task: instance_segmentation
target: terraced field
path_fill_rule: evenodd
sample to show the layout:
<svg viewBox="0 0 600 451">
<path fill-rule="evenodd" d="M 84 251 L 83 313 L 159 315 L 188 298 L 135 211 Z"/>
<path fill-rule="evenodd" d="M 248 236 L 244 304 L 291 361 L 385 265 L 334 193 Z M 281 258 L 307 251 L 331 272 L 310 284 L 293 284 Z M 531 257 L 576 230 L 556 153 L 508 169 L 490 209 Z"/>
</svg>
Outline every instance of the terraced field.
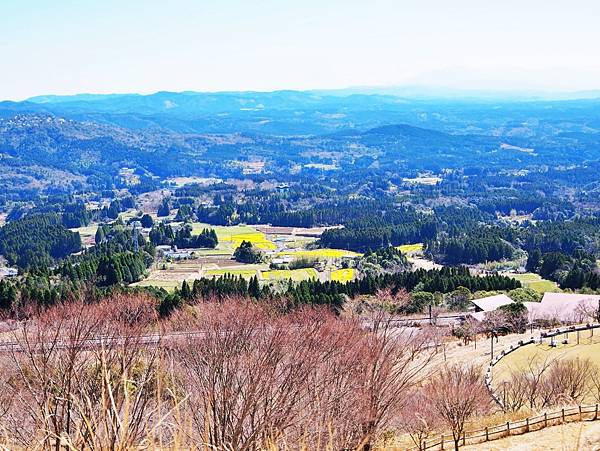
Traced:
<svg viewBox="0 0 600 451">
<path fill-rule="evenodd" d="M 321 273 L 313 268 L 270 270 L 267 264 L 245 265 L 232 260 L 233 251 L 244 241 L 248 241 L 258 248 L 266 252 L 280 250 L 279 252 L 270 252 L 270 257 L 291 257 L 295 259 L 306 258 L 332 262 L 343 257 L 355 257 L 362 254 L 350 251 L 337 249 L 305 249 L 316 239 L 312 237 L 301 237 L 267 234 L 253 227 L 244 225 L 232 226 L 212 226 L 201 223 L 193 223 L 192 234 L 199 234 L 205 227 L 214 229 L 220 241 L 216 249 L 189 249 L 191 259 L 172 262 L 160 262 L 147 279 L 134 285 L 141 286 L 154 286 L 172 289 L 179 287 L 184 280 L 190 281 L 202 277 L 220 277 L 226 274 L 243 277 L 248 279 L 257 275 L 262 281 L 288 280 L 299 281 L 315 279 L 340 281 L 344 283 L 354 279 L 356 275 L 354 269 L 331 269 Z"/>
<path fill-rule="evenodd" d="M 229 269 L 212 269 L 204 271 L 204 277 L 219 277 L 228 274 L 235 276 L 241 276 L 248 279 L 258 275 L 257 269 L 238 269 L 233 268 Z"/>
<path fill-rule="evenodd" d="M 98 224 L 91 224 L 91 225 L 83 227 L 69 229 L 74 232 L 79 232 L 82 242 L 86 246 L 91 246 L 95 244 L 95 235 L 98 228 Z"/>
</svg>

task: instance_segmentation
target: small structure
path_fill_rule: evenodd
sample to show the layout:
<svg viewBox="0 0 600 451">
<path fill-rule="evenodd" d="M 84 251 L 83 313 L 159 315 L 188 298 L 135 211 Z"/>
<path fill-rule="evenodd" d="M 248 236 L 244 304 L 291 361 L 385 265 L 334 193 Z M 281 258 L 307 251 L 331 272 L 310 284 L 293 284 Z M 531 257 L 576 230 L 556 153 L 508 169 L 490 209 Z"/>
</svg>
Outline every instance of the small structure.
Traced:
<svg viewBox="0 0 600 451">
<path fill-rule="evenodd" d="M 485 314 L 489 312 L 493 311 L 505 305 L 510 304 L 514 302 L 511 298 L 504 294 L 499 295 L 491 296 L 483 298 L 470 300 L 473 305 L 473 310 L 470 314 L 471 317 L 480 322 L 485 319 Z"/>
<path fill-rule="evenodd" d="M 474 306 L 475 312 L 488 312 L 493 311 L 505 305 L 513 303 L 513 300 L 505 294 L 498 295 L 482 298 L 478 299 L 474 299 L 471 301 Z"/>
<path fill-rule="evenodd" d="M 16 277 L 18 274 L 18 270 L 15 268 L 5 267 L 1 267 L 0 270 L 0 279 L 5 278 Z"/>
</svg>

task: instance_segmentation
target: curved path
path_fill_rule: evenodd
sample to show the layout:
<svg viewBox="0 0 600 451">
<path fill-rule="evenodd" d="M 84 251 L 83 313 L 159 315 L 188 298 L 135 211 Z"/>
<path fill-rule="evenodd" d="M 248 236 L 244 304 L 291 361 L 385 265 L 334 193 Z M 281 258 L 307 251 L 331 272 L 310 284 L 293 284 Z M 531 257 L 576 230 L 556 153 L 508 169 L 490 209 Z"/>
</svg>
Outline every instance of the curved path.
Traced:
<svg viewBox="0 0 600 451">
<path fill-rule="evenodd" d="M 485 374 L 485 384 L 490 394 L 496 403 L 504 410 L 504 405 L 501 399 L 494 391 L 492 383 L 492 373 L 494 366 L 506 356 L 515 351 L 523 347 L 538 343 L 539 344 L 543 343 L 546 338 L 553 342 L 555 336 L 557 336 L 574 332 L 592 330 L 600 328 L 600 323 L 590 323 L 583 325 L 566 326 L 561 328 L 551 329 L 544 331 L 539 331 L 539 335 L 538 338 L 531 337 L 528 339 L 522 339 L 502 350 L 492 359 L 487 368 Z"/>
</svg>

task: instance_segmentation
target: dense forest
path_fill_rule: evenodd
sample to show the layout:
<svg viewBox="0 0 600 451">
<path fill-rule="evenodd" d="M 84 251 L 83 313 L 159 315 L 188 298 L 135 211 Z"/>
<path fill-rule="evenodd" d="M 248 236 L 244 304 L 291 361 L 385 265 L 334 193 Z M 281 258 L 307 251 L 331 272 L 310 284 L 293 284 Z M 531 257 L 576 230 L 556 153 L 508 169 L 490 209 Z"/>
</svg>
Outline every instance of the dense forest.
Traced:
<svg viewBox="0 0 600 451">
<path fill-rule="evenodd" d="M 27 216 L 10 222 L 0 229 L 0 252 L 9 262 L 22 268 L 51 266 L 54 260 L 66 257 L 70 254 L 81 250 L 81 239 L 78 233 L 72 232 L 65 227 L 59 214 L 47 213 Z"/>
</svg>

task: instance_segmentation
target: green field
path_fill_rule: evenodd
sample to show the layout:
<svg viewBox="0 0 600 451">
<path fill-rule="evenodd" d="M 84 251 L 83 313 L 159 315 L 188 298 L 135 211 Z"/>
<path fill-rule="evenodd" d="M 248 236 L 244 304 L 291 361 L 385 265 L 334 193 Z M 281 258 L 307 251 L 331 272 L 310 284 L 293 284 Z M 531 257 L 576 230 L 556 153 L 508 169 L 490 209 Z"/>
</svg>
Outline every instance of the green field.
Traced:
<svg viewBox="0 0 600 451">
<path fill-rule="evenodd" d="M 257 269 L 214 269 L 205 271 L 204 276 L 207 277 L 219 277 L 228 274 L 235 276 L 241 276 L 245 278 L 249 278 L 253 277 L 257 275 Z"/>
<path fill-rule="evenodd" d="M 301 268 L 303 269 L 285 270 L 275 270 L 263 271 L 261 274 L 263 280 L 284 280 L 291 279 L 294 281 L 299 281 L 313 279 L 317 279 L 318 275 L 317 271 L 313 268 Z"/>
<path fill-rule="evenodd" d="M 90 237 L 95 237 L 96 232 L 98 228 L 98 224 L 93 224 L 83 227 L 69 229 L 74 232 L 79 232 L 82 238 L 92 236 Z"/>
<path fill-rule="evenodd" d="M 183 281 L 173 280 L 159 280 L 150 278 L 131 284 L 131 286 L 136 287 L 150 287 L 163 288 L 168 291 L 172 291 L 176 288 L 180 288 Z"/>
<path fill-rule="evenodd" d="M 537 274 L 531 273 L 517 274 L 513 274 L 511 273 L 506 275 L 520 281 L 524 287 L 531 288 L 537 291 L 542 293 L 549 292 L 562 292 L 558 286 L 555 282 L 543 279 Z"/>
<path fill-rule="evenodd" d="M 551 347 L 549 338 L 544 339 L 545 344 L 534 344 L 525 346 L 509 354 L 500 360 L 495 366 L 493 372 L 493 381 L 495 386 L 499 386 L 510 377 L 511 371 L 521 371 L 527 368 L 530 362 L 543 362 L 547 359 L 551 360 L 557 358 L 577 358 L 588 359 L 600 367 L 600 330 L 595 330 L 593 338 L 590 331 L 580 331 L 580 344 L 577 346 L 577 332 L 572 332 L 568 334 L 568 340 L 569 344 L 563 345 L 562 342 L 566 336 L 563 334 L 553 337 L 557 347 Z"/>
</svg>

